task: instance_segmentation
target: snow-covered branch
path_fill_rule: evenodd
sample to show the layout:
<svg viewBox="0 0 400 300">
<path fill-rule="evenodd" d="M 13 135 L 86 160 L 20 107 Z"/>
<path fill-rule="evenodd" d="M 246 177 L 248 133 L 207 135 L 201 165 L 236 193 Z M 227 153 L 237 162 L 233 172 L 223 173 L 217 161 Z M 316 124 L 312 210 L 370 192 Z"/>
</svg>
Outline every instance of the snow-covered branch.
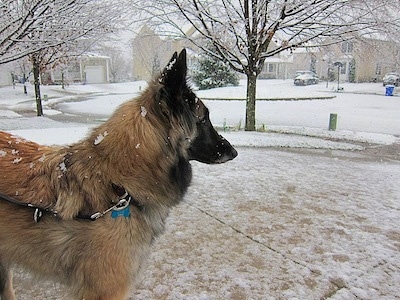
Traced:
<svg viewBox="0 0 400 300">
<path fill-rule="evenodd" d="M 122 23 L 124 14 L 126 10 L 120 1 L 100 0 L 32 0 L 28 1 L 18 0 L 5 0 L 0 2 L 0 63 L 10 62 L 44 49 L 55 47 L 74 42 L 79 39 L 83 38 L 87 39 L 111 32 L 117 28 Z"/>
<path fill-rule="evenodd" d="M 259 72 L 264 59 L 285 50 L 301 47 L 312 47 L 330 45 L 362 35 L 380 32 L 396 34 L 394 28 L 399 29 L 399 7 L 388 0 L 291 0 L 246 0 L 238 1 L 216 0 L 207 1 L 193 0 L 157 0 L 154 5 L 142 3 L 142 7 L 151 7 L 148 12 L 152 19 L 160 21 L 162 25 L 158 29 L 168 35 L 175 34 L 186 38 L 202 49 L 212 55 L 230 63 L 233 69 L 245 73 L 256 68 Z M 182 18 L 195 29 L 196 35 L 188 35 L 184 32 L 174 29 L 181 28 L 183 23 Z M 213 44 L 213 53 L 207 50 L 205 45 L 209 45 Z"/>
</svg>

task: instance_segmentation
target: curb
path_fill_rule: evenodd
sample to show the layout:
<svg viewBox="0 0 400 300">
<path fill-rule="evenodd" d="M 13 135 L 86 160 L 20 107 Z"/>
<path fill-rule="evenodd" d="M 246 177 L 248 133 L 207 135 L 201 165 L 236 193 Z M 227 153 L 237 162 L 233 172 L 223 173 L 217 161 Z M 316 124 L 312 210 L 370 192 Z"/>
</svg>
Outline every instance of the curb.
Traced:
<svg viewBox="0 0 400 300">
<path fill-rule="evenodd" d="M 334 95 L 332 96 L 328 96 L 308 97 L 298 97 L 278 98 L 266 98 L 256 99 L 256 101 L 293 101 L 312 100 L 329 100 L 337 97 Z M 246 99 L 244 98 L 211 98 L 201 97 L 202 100 L 213 101 L 246 101 Z"/>
</svg>

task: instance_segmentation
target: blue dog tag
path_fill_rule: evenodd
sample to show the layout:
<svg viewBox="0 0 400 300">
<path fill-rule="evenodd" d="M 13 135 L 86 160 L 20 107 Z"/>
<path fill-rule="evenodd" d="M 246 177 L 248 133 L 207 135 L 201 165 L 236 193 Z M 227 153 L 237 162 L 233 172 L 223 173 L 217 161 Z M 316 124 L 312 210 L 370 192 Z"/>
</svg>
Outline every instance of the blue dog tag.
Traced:
<svg viewBox="0 0 400 300">
<path fill-rule="evenodd" d="M 130 207 L 128 206 L 123 209 L 117 210 L 112 210 L 111 215 L 112 218 L 124 217 L 126 218 L 130 216 Z"/>
</svg>

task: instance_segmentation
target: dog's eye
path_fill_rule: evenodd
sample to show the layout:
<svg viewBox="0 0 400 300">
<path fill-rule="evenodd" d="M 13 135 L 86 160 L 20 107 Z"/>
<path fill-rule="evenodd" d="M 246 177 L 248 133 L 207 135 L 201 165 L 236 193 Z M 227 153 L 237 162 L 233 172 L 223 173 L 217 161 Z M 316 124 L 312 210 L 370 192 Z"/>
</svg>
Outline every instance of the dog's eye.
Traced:
<svg viewBox="0 0 400 300">
<path fill-rule="evenodd" d="M 200 124 L 206 124 L 207 120 L 208 119 L 204 118 L 200 120 Z"/>
</svg>

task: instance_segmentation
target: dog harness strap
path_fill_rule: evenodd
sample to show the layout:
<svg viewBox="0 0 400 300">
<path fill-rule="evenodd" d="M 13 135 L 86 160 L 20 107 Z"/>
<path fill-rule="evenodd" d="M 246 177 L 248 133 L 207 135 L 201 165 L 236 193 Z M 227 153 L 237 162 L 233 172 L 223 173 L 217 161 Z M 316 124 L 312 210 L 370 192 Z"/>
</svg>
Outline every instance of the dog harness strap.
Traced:
<svg viewBox="0 0 400 300">
<path fill-rule="evenodd" d="M 40 219 L 42 216 L 44 211 L 52 212 L 52 210 L 44 208 L 38 207 L 29 203 L 23 202 L 16 199 L 0 192 L 0 199 L 7 201 L 14 204 L 26 207 L 33 208 L 34 210 L 33 218 L 36 223 L 40 221 Z"/>
<path fill-rule="evenodd" d="M 94 221 L 108 213 L 112 211 L 112 217 L 115 218 L 120 216 L 129 217 L 130 215 L 129 205 L 132 204 L 140 210 L 143 210 L 143 206 L 136 200 L 132 196 L 128 194 L 126 190 L 122 187 L 112 184 L 113 188 L 119 199 L 118 203 L 105 210 L 102 212 L 97 212 L 90 215 L 82 215 L 80 214 L 75 217 L 77 219 L 81 219 Z M 32 204 L 20 201 L 14 198 L 0 192 L 0 199 L 4 200 L 17 205 L 27 207 L 34 209 L 33 218 L 36 223 L 40 221 L 40 219 L 43 215 L 43 212 L 49 212 L 56 216 L 58 214 L 51 209 L 39 207 Z"/>
</svg>

